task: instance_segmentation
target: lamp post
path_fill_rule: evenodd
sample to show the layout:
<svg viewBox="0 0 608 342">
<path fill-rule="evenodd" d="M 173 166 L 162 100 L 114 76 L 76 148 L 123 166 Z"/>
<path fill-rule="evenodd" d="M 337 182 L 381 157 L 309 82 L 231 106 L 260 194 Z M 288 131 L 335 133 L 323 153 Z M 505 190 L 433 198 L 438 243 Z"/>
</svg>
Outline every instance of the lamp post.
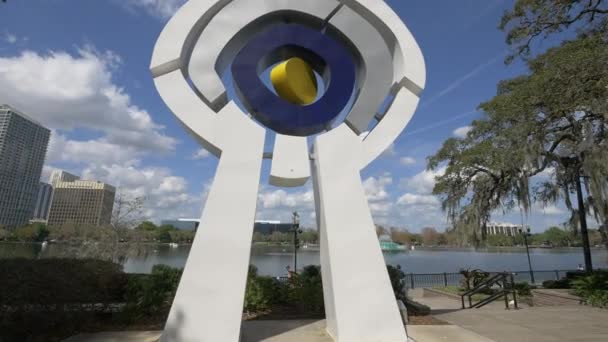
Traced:
<svg viewBox="0 0 608 342">
<path fill-rule="evenodd" d="M 531 278 L 531 283 L 535 285 L 535 282 L 533 270 L 531 262 L 531 259 L 529 251 L 528 239 L 527 241 L 528 236 L 531 236 L 530 229 L 528 226 L 524 231 L 523 227 L 519 229 L 519 233 L 523 236 L 526 249 L 527 257 L 529 266 L 529 270 Z"/>
<path fill-rule="evenodd" d="M 298 234 L 302 233 L 302 230 L 299 229 L 300 221 L 299 215 L 297 212 L 293 212 L 292 217 L 292 228 L 291 233 L 292 231 L 294 235 L 293 239 L 294 247 L 294 273 L 297 273 L 297 253 L 300 246 Z"/>
</svg>

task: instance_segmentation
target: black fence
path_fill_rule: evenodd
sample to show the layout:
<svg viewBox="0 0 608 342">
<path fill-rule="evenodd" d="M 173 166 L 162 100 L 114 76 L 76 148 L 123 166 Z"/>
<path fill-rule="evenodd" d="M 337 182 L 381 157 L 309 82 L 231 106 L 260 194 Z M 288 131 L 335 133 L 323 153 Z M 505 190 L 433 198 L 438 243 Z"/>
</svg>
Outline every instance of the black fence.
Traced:
<svg viewBox="0 0 608 342">
<path fill-rule="evenodd" d="M 461 282 L 464 278 L 462 274 L 458 273 L 436 273 L 432 274 L 407 274 L 405 279 L 407 288 L 411 289 L 429 287 L 456 286 L 460 286 Z M 566 273 L 575 270 L 543 270 L 539 271 L 533 271 L 535 284 L 540 284 L 545 281 L 550 280 L 558 280 L 565 277 Z M 521 271 L 511 272 L 507 271 L 507 273 L 513 274 L 515 282 L 521 282 L 532 283 L 530 271 Z M 492 275 L 499 273 L 500 272 L 488 272 Z"/>
</svg>

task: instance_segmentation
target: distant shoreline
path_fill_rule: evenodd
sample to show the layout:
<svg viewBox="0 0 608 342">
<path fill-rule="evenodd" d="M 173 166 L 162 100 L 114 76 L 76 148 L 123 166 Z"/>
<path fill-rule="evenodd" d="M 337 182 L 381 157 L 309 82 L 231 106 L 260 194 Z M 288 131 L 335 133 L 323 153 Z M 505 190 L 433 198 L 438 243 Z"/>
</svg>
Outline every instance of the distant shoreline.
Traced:
<svg viewBox="0 0 608 342">
<path fill-rule="evenodd" d="M 477 248 L 473 247 L 445 246 L 415 246 L 414 250 L 408 249 L 396 251 L 384 251 L 387 253 L 403 253 L 419 251 L 468 251 L 472 252 L 495 251 L 525 251 L 525 246 L 486 246 Z M 293 244 L 288 244 L 276 243 L 252 242 L 252 248 L 282 248 L 293 251 Z M 582 247 L 552 247 L 530 246 L 530 250 L 565 251 L 569 251 L 582 250 Z M 149 246 L 170 246 L 174 243 L 148 242 L 142 242 L 138 243 L 132 242 L 120 242 L 119 245 L 135 244 Z M 0 241 L 0 246 L 5 245 L 41 245 L 45 242 L 2 241 Z M 321 245 L 315 244 L 308 244 L 307 248 L 300 247 L 299 252 L 314 251 L 318 251 Z M 61 241 L 47 242 L 54 245 L 65 245 L 71 243 Z M 602 246 L 592 246 L 591 250 L 607 250 Z M 191 246 L 193 243 L 176 243 L 181 247 Z"/>
</svg>

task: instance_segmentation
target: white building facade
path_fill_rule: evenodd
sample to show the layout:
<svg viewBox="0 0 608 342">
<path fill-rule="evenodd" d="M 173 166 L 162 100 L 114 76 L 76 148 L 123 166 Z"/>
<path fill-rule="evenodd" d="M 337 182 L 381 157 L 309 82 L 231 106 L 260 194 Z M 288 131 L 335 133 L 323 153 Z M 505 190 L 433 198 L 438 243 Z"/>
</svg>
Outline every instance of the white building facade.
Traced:
<svg viewBox="0 0 608 342">
<path fill-rule="evenodd" d="M 502 223 L 490 222 L 486 227 L 486 231 L 487 235 L 498 235 L 515 236 L 519 234 L 522 230 L 523 225 L 519 225 L 510 223 Z M 525 228 L 528 229 L 527 225 Z"/>
</svg>

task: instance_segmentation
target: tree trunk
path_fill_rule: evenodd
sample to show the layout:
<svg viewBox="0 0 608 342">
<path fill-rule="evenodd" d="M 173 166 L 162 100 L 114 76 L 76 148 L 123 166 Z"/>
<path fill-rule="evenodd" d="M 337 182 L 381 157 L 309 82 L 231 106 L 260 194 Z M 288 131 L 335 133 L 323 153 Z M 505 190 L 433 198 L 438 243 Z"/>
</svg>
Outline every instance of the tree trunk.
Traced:
<svg viewBox="0 0 608 342">
<path fill-rule="evenodd" d="M 583 247 L 584 256 L 585 264 L 585 270 L 589 272 L 593 271 L 593 267 L 592 263 L 590 243 L 589 240 L 585 206 L 583 198 L 582 188 L 581 183 L 580 176 L 577 172 L 577 176 L 575 180 L 576 184 L 576 188 L 578 204 L 578 209 L 580 224 L 580 228 Z"/>
</svg>

